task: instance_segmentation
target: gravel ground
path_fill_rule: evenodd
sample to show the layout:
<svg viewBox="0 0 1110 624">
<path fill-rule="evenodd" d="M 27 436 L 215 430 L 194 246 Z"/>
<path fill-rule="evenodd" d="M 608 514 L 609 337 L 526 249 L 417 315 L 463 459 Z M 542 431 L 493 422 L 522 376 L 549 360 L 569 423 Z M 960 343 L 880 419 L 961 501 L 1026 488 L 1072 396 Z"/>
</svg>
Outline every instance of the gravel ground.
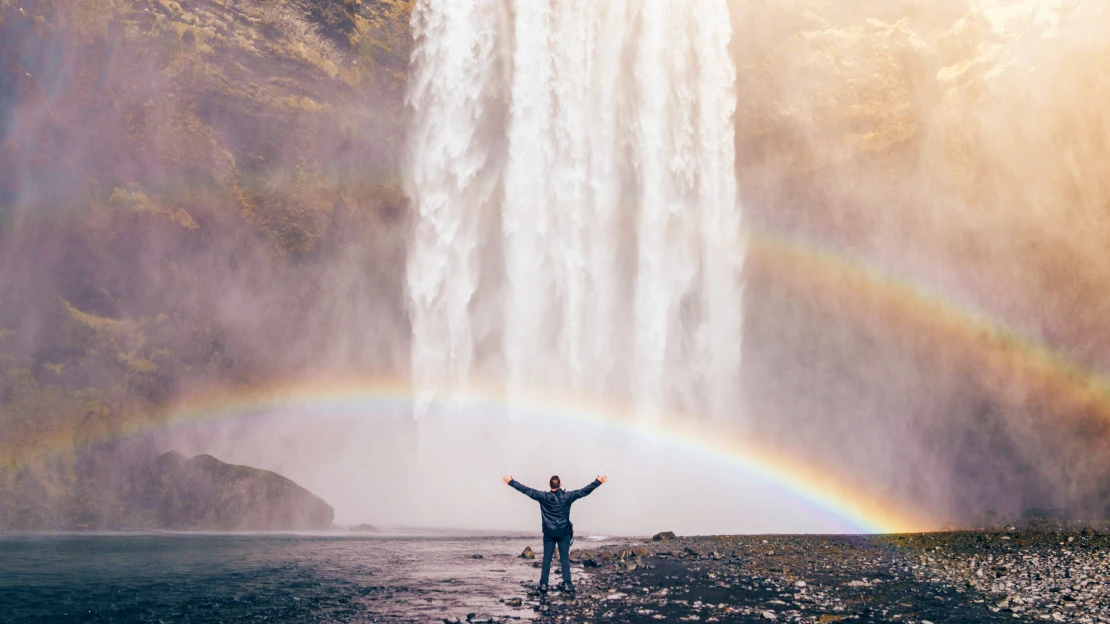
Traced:
<svg viewBox="0 0 1110 624">
<path fill-rule="evenodd" d="M 1082 532 L 956 532 L 885 536 L 735 536 L 678 538 L 661 541 L 629 542 L 597 549 L 574 550 L 571 558 L 587 572 L 579 576 L 577 600 L 554 594 L 546 599 L 530 589 L 523 606 L 532 606 L 540 622 L 840 622 L 950 623 L 1036 621 L 1110 622 L 1110 535 Z"/>
<path fill-rule="evenodd" d="M 893 537 L 888 539 L 914 553 L 921 577 L 932 582 L 958 586 L 962 584 L 984 596 L 992 612 L 1009 614 L 1016 618 L 1030 620 L 1093 622 L 1110 622 L 1110 536 L 1087 530 L 1072 533 L 1054 532 L 1032 533 L 1023 532 L 953 533 Z"/>
</svg>

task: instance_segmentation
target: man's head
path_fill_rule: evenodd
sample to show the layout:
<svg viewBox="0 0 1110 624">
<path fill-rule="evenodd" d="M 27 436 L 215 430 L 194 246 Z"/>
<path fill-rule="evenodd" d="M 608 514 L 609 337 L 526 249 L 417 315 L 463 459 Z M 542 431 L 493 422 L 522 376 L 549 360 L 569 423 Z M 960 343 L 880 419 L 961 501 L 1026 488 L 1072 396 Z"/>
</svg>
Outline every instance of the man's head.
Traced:
<svg viewBox="0 0 1110 624">
<path fill-rule="evenodd" d="M 549 483 L 550 487 L 552 491 L 557 491 L 561 486 L 561 479 L 556 475 L 550 478 Z"/>
</svg>

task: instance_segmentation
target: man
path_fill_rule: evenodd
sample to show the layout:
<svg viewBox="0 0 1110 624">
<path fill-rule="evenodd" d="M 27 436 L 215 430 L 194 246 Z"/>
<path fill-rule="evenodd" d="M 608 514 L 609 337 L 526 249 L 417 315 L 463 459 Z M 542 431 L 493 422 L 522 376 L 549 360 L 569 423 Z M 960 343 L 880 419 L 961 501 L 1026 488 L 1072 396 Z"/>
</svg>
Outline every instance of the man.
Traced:
<svg viewBox="0 0 1110 624">
<path fill-rule="evenodd" d="M 543 593 L 547 593 L 550 566 L 555 547 L 558 546 L 563 580 L 563 590 L 573 597 L 575 592 L 570 575 L 569 551 L 573 538 L 573 527 L 569 516 L 572 503 L 577 500 L 588 495 L 607 480 L 607 476 L 599 476 L 591 483 L 582 489 L 568 492 L 561 488 L 561 479 L 557 476 L 552 476 L 549 481 L 550 491 L 544 492 L 527 487 L 513 479 L 511 475 L 503 478 L 504 482 L 522 493 L 539 502 L 541 510 L 544 552 L 539 590 Z"/>
</svg>

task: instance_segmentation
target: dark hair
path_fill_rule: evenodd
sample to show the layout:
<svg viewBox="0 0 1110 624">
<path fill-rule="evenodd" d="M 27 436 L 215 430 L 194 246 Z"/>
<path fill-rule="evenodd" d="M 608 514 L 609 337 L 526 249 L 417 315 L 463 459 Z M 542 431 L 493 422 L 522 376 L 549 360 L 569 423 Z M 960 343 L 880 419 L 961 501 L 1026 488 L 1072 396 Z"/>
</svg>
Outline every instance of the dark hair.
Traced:
<svg viewBox="0 0 1110 624">
<path fill-rule="evenodd" d="M 561 485 L 561 481 L 558 475 L 554 475 L 549 479 L 549 484 L 552 489 L 558 489 Z"/>
</svg>

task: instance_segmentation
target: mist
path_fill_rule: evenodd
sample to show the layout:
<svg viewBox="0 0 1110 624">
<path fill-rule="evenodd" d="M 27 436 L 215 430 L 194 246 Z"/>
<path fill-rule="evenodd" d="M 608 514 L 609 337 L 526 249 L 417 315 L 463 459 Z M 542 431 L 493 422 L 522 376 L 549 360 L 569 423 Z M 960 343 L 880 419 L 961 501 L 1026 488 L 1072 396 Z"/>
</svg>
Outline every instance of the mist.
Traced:
<svg viewBox="0 0 1110 624">
<path fill-rule="evenodd" d="M 107 452 L 143 456 L 171 449 L 277 471 L 333 504 L 337 523 L 534 531 L 534 509 L 498 480 L 507 473 L 536 488 L 556 473 L 572 488 L 607 473 L 612 481 L 574 509 L 578 527 L 602 534 L 857 531 L 858 527 L 734 464 L 651 436 L 653 423 L 674 421 L 776 450 L 784 461 L 828 473 L 860 493 L 944 527 L 1045 511 L 1073 518 L 1105 515 L 1110 500 L 1110 330 L 1103 304 L 1110 294 L 1110 125 L 1103 104 L 1110 95 L 1110 11 L 1093 3 L 1037 1 L 728 2 L 731 31 L 714 66 L 733 70 L 735 80 L 690 89 L 691 127 L 708 127 L 707 110 L 723 119 L 692 183 L 670 171 L 678 148 L 652 149 L 640 135 L 643 15 L 612 2 L 593 35 L 610 33 L 615 50 L 583 80 L 553 135 L 521 126 L 522 79 L 514 2 L 475 3 L 479 55 L 456 70 L 474 80 L 443 86 L 456 116 L 428 117 L 437 44 L 406 2 L 167 2 L 0 2 L 0 449 L 0 491 L 16 496 L 24 473 L 62 500 L 82 482 L 81 454 L 127 430 L 154 428 L 150 437 L 107 445 Z M 411 381 L 413 404 L 341 410 L 281 410 L 174 424 L 172 406 L 209 391 L 297 385 L 300 379 L 350 376 Z M 512 395 L 534 391 L 620 404 L 643 418 L 644 430 L 514 413 Z M 429 179 L 418 163 L 477 172 L 461 192 L 445 178 L 441 210 L 467 238 L 467 255 L 421 256 Z M 704 79 L 707 52 L 695 52 L 719 3 L 695 3 L 656 41 L 676 84 Z M 668 294 L 666 334 L 644 333 L 653 308 L 641 299 L 653 239 L 660 242 L 655 285 Z M 506 405 L 489 413 L 452 412 L 451 394 L 484 382 L 506 387 Z M 509 236 L 543 213 L 553 223 L 587 205 L 575 235 Z M 549 12 L 564 29 L 544 53 L 574 59 L 574 8 Z M 590 271 L 526 265 L 574 256 L 561 243 L 588 240 Z M 785 262 L 792 248 L 860 269 L 829 274 Z M 655 234 L 644 226 L 645 211 L 672 204 L 683 208 Z M 592 160 L 576 161 L 581 146 L 559 144 L 576 131 L 590 140 Z M 883 299 L 876 274 L 919 298 Z M 712 179 L 736 188 L 711 202 L 697 193 Z M 475 126 L 455 143 L 434 140 L 461 120 Z M 708 227 L 709 206 L 721 206 L 735 228 Z M 667 188 L 643 185 L 652 158 Z M 414 284 L 440 283 L 422 309 Z M 725 174 L 706 159 L 733 151 Z M 579 177 L 589 176 L 591 193 L 574 195 Z M 43 439 L 60 437 L 73 444 L 45 450 Z M 722 92 L 732 99 L 715 107 L 701 100 Z M 550 160 L 529 169 L 537 144 Z M 89 505 L 109 505 L 107 484 Z M 567 304 L 585 274 L 578 305 Z"/>
</svg>

